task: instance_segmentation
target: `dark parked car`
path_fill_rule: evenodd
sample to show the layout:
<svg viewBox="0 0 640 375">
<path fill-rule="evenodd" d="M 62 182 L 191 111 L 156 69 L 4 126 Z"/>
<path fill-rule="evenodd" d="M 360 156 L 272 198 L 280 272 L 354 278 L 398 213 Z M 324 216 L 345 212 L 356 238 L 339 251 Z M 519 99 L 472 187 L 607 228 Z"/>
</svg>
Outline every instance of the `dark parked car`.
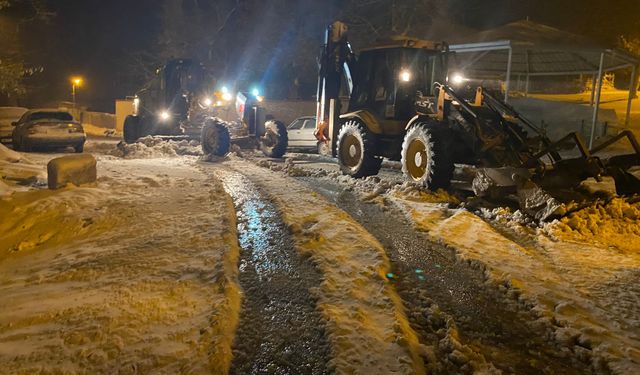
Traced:
<svg viewBox="0 0 640 375">
<path fill-rule="evenodd" d="M 56 109 L 37 109 L 28 111 L 16 122 L 13 123 L 14 127 L 12 136 L 14 149 L 21 151 L 30 151 L 37 148 L 42 149 L 50 149 L 67 147 L 71 146 L 78 153 L 83 151 L 86 135 L 81 124 L 73 119 L 72 115 L 68 112 Z"/>
<path fill-rule="evenodd" d="M 12 123 L 16 121 L 26 112 L 27 112 L 27 108 L 17 107 L 0 107 L 0 142 L 5 143 L 10 143 L 12 139 L 12 134 L 13 130 Z"/>
</svg>

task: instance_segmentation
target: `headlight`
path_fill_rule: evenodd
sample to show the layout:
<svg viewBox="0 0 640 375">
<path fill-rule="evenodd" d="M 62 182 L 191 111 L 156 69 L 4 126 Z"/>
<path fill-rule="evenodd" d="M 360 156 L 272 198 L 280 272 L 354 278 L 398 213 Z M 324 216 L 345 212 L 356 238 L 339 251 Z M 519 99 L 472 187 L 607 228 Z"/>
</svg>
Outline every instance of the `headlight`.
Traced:
<svg viewBox="0 0 640 375">
<path fill-rule="evenodd" d="M 207 97 L 203 100 L 203 104 L 208 107 L 209 107 L 213 104 L 212 99 Z"/>
<path fill-rule="evenodd" d="M 458 73 L 454 73 L 451 79 L 452 84 L 457 85 L 459 85 L 465 82 L 466 80 L 464 76 L 462 74 Z"/>
<path fill-rule="evenodd" d="M 399 77 L 402 82 L 407 82 L 411 81 L 411 73 L 409 70 L 403 69 L 402 71 L 401 69 L 400 75 Z"/>
<path fill-rule="evenodd" d="M 227 92 L 223 92 L 222 97 L 223 100 L 227 101 L 231 101 L 233 97 L 231 93 Z"/>
<path fill-rule="evenodd" d="M 252 95 L 255 97 L 258 97 L 260 95 L 260 91 L 256 88 L 255 87 L 252 91 Z"/>
<path fill-rule="evenodd" d="M 159 113 L 160 120 L 165 121 L 169 119 L 170 117 L 170 113 L 167 111 L 163 111 Z"/>
</svg>

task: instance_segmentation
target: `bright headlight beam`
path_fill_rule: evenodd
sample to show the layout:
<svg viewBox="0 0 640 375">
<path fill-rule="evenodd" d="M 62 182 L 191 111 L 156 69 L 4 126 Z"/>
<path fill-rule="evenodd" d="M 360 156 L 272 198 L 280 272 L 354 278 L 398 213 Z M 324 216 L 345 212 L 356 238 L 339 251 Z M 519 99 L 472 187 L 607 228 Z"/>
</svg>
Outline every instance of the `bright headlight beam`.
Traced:
<svg viewBox="0 0 640 375">
<path fill-rule="evenodd" d="M 255 97 L 258 97 L 260 95 L 260 91 L 256 88 L 255 87 L 252 91 L 252 95 Z"/>
<path fill-rule="evenodd" d="M 411 72 L 405 69 L 400 72 L 400 80 L 403 82 L 409 82 L 411 79 Z"/>
<path fill-rule="evenodd" d="M 232 96 L 231 93 L 227 92 L 223 92 L 222 97 L 223 100 L 228 101 L 232 100 Z"/>
<path fill-rule="evenodd" d="M 207 97 L 207 98 L 204 99 L 203 104 L 208 107 L 212 105 L 212 99 Z"/>
<path fill-rule="evenodd" d="M 160 114 L 160 119 L 164 121 L 168 120 L 170 117 L 170 115 L 168 111 L 162 111 Z"/>
<path fill-rule="evenodd" d="M 457 73 L 452 76 L 452 83 L 457 85 L 462 84 L 465 80 L 464 76 L 462 76 L 462 74 Z"/>
</svg>

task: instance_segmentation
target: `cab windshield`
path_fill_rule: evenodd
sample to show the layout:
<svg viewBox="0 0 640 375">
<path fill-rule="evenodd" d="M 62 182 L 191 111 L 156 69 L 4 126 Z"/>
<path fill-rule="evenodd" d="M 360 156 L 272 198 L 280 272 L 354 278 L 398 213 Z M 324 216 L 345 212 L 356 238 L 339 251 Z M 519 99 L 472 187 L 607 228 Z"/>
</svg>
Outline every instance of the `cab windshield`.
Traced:
<svg viewBox="0 0 640 375">
<path fill-rule="evenodd" d="M 366 51 L 361 54 L 358 63 L 358 70 L 355 75 L 355 82 L 350 104 L 350 111 L 366 109 L 375 113 L 383 118 L 394 118 L 400 120 L 408 119 L 415 114 L 414 103 L 418 92 L 425 96 L 435 96 L 434 82 L 444 82 L 446 74 L 446 55 L 439 51 L 415 48 L 385 48 Z"/>
</svg>

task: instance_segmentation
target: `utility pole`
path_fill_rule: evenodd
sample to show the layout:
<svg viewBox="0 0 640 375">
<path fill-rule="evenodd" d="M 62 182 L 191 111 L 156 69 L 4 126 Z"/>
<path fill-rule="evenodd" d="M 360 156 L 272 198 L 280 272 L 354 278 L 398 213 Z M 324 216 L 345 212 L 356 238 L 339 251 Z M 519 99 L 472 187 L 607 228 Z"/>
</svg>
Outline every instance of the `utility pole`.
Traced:
<svg viewBox="0 0 640 375">
<path fill-rule="evenodd" d="M 72 98 L 73 106 L 75 109 L 76 105 L 76 89 L 81 86 L 82 82 L 83 82 L 82 78 L 78 77 L 75 77 L 71 79 L 72 87 Z"/>
</svg>

